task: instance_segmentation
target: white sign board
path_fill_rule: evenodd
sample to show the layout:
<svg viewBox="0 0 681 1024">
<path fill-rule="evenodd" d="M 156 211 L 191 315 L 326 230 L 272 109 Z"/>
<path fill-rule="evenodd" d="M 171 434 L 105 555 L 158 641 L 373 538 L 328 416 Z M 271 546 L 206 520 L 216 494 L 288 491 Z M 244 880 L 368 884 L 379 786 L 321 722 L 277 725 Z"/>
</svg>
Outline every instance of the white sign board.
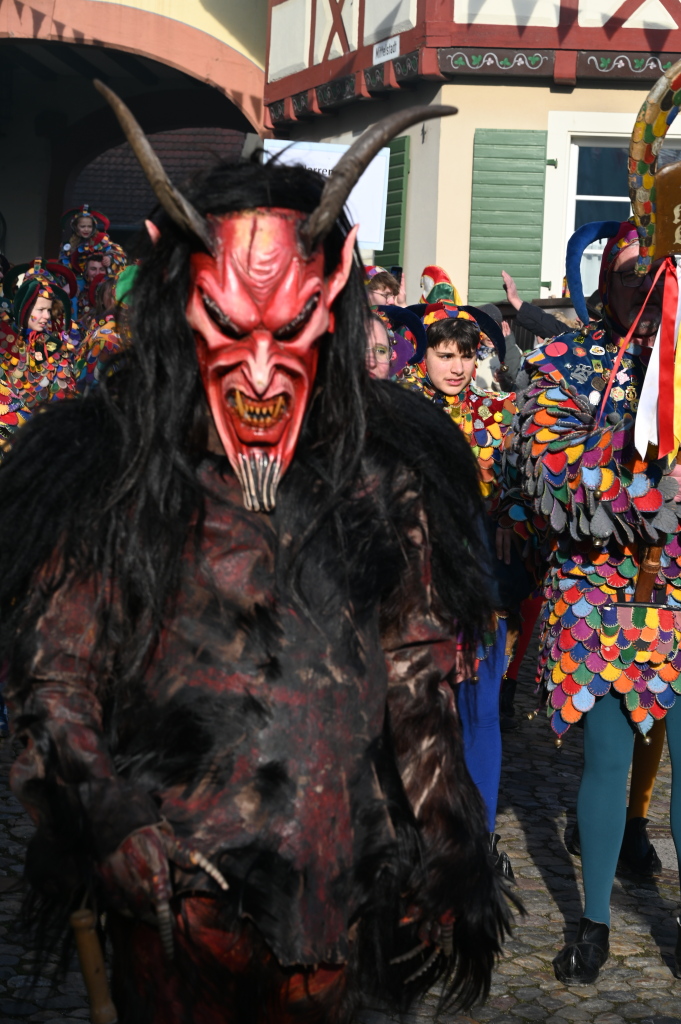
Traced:
<svg viewBox="0 0 681 1024">
<path fill-rule="evenodd" d="M 385 62 L 399 56 L 400 54 L 400 36 L 398 35 L 378 43 L 374 44 L 372 61 L 373 65 Z"/>
<path fill-rule="evenodd" d="M 358 244 L 362 248 L 378 251 L 383 250 L 386 212 L 390 149 L 385 146 L 374 158 L 353 189 L 345 206 L 352 223 L 359 224 Z M 265 160 L 277 154 L 280 161 L 287 164 L 299 164 L 328 176 L 349 146 L 329 143 L 293 142 L 282 140 L 264 139 Z"/>
</svg>

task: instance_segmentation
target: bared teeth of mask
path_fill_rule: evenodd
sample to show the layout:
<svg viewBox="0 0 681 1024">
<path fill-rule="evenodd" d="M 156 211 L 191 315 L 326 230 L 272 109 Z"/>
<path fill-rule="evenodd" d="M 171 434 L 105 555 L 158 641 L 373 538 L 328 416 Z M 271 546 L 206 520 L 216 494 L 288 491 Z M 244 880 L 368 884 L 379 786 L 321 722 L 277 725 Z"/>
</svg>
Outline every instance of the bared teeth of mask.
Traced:
<svg viewBox="0 0 681 1024">
<path fill-rule="evenodd" d="M 239 417 L 243 419 L 245 414 L 245 408 L 242 394 L 238 389 L 234 393 L 234 397 L 235 403 Z"/>
</svg>

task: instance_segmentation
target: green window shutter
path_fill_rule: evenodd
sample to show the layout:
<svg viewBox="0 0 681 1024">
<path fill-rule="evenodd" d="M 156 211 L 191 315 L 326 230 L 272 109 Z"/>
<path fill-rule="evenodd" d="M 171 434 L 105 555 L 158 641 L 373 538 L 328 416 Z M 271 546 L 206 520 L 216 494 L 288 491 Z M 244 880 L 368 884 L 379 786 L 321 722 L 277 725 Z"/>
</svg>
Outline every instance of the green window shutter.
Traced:
<svg viewBox="0 0 681 1024">
<path fill-rule="evenodd" d="M 383 250 L 376 252 L 374 256 L 375 263 L 388 269 L 393 265 L 401 266 L 403 262 L 407 190 L 407 179 L 409 172 L 409 136 L 395 138 L 389 143 L 390 153 L 389 175 L 387 196 L 386 219 Z"/>
<path fill-rule="evenodd" d="M 475 131 L 474 149 L 468 302 L 473 304 L 496 301 L 505 297 L 500 274 L 503 268 L 515 278 L 519 293 L 529 301 L 540 296 L 540 286 L 547 136 L 546 131 L 480 129 Z"/>
</svg>

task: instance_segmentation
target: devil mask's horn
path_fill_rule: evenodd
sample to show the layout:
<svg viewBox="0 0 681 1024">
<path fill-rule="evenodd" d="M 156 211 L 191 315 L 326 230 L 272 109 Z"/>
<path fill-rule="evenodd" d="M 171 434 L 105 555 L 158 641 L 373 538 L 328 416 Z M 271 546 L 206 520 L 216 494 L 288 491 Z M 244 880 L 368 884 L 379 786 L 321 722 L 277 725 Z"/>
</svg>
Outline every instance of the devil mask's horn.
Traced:
<svg viewBox="0 0 681 1024">
<path fill-rule="evenodd" d="M 310 215 L 300 229 L 300 236 L 308 255 L 312 254 L 331 230 L 349 195 L 361 175 L 382 147 L 401 132 L 417 122 L 458 113 L 456 107 L 439 105 L 412 107 L 389 115 L 365 131 L 339 161 L 325 185 L 318 206 Z M 124 102 L 108 87 L 96 79 L 93 84 L 111 106 L 160 203 L 168 214 L 184 231 L 197 237 L 209 252 L 215 252 L 209 225 L 171 182 L 142 129 Z"/>
<path fill-rule="evenodd" d="M 201 215 L 195 209 L 172 183 L 142 129 L 124 102 L 107 86 L 99 80 L 94 80 L 94 86 L 111 106 L 135 155 L 139 162 L 160 204 L 176 224 L 184 231 L 196 237 L 208 251 L 214 254 L 214 244 L 208 221 Z"/>
<path fill-rule="evenodd" d="M 309 254 L 313 252 L 329 233 L 336 221 L 357 181 L 380 150 L 403 130 L 420 121 L 457 114 L 457 107 L 439 105 L 411 107 L 387 116 L 366 130 L 337 163 L 324 187 L 318 207 L 309 217 L 300 230 L 300 235 Z"/>
</svg>

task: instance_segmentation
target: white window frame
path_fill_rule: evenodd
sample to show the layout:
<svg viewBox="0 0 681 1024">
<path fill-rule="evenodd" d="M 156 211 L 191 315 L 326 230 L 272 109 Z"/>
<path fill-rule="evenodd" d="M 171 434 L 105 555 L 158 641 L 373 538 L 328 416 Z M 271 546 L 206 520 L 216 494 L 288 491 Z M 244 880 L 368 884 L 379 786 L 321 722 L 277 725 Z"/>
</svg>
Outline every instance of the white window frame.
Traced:
<svg viewBox="0 0 681 1024">
<path fill-rule="evenodd" d="M 548 111 L 547 155 L 541 273 L 541 281 L 550 282 L 550 287 L 541 287 L 541 298 L 560 297 L 565 269 L 565 252 L 574 222 L 575 210 L 578 152 L 579 145 L 628 145 L 636 114 L 624 113 L 569 111 Z M 668 138 L 681 141 L 681 126 L 674 123 L 668 133 Z M 547 161 L 557 161 L 554 166 Z M 600 197 L 587 197 L 594 200 Z"/>
</svg>

